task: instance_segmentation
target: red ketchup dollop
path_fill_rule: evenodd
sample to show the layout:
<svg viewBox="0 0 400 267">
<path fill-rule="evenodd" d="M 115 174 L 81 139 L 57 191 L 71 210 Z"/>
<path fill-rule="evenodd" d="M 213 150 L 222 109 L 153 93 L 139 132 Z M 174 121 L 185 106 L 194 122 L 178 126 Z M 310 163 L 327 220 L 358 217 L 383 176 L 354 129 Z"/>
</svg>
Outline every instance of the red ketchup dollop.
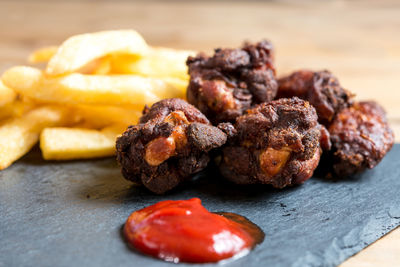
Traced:
<svg viewBox="0 0 400 267">
<path fill-rule="evenodd" d="M 263 241 L 265 235 L 260 228 L 242 216 L 236 214 L 223 212 L 219 214 L 212 213 L 205 209 L 201 204 L 201 200 L 197 198 L 193 198 L 188 200 L 184 200 L 172 201 L 173 200 L 162 201 L 150 206 L 132 213 L 127 220 L 124 229 L 124 234 L 129 244 L 142 253 L 168 261 L 177 263 L 181 262 L 200 263 L 215 262 L 236 256 L 241 256 L 246 254 L 257 244 Z"/>
</svg>

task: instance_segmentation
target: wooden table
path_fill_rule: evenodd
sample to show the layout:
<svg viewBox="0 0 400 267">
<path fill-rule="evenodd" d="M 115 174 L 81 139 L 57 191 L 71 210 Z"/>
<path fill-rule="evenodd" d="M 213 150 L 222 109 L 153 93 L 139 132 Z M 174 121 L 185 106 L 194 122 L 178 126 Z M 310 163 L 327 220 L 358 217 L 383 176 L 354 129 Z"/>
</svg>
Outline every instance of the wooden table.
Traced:
<svg viewBox="0 0 400 267">
<path fill-rule="evenodd" d="M 23 1 L 3 0 L 0 4 L 1 25 L 0 30 L 0 71 L 17 64 L 26 64 L 26 57 L 33 49 L 48 45 L 58 44 L 72 34 L 108 29 L 132 28 L 141 32 L 149 44 L 209 51 L 216 47 L 237 46 L 244 40 L 270 39 L 276 45 L 278 74 L 282 75 L 298 68 L 328 69 L 338 76 L 343 85 L 357 94 L 358 99 L 376 99 L 387 109 L 390 122 L 395 131 L 397 143 L 400 139 L 400 1 L 353 1 L 287 2 L 210 2 L 175 2 L 87 1 Z M 397 229 L 345 262 L 340 266 L 400 266 L 400 229 Z"/>
</svg>

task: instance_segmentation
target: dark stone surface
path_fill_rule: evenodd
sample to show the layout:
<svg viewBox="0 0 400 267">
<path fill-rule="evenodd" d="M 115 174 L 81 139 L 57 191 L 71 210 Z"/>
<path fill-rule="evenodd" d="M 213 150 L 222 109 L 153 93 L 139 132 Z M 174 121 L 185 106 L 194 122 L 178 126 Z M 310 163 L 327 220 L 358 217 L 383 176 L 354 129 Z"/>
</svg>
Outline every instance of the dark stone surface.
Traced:
<svg viewBox="0 0 400 267">
<path fill-rule="evenodd" d="M 247 256 L 229 263 L 230 266 L 335 266 L 390 231 L 400 224 L 400 145 L 396 145 L 385 159 L 374 169 L 352 178 L 337 182 L 316 178 L 312 178 L 303 185 L 283 190 L 277 190 L 267 186 L 235 186 L 221 180 L 210 170 L 202 174 L 203 178 L 185 185 L 165 196 L 155 196 L 140 187 L 136 187 L 123 179 L 114 159 L 68 162 L 44 162 L 37 151 L 31 153 L 8 169 L 0 173 L 0 266 L 172 266 L 172 264 L 162 262 L 131 251 L 124 242 L 120 229 L 131 212 L 164 199 L 185 199 L 200 196 L 205 207 L 212 211 L 227 211 L 244 215 L 261 227 L 266 233 L 265 241 Z"/>
</svg>

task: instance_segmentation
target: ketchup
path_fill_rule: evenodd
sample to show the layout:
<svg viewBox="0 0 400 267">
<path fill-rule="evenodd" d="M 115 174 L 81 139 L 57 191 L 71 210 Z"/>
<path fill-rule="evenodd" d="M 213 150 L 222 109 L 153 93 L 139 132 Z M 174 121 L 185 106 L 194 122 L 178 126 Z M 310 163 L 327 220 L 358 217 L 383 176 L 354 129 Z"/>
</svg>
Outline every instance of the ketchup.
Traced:
<svg viewBox="0 0 400 267">
<path fill-rule="evenodd" d="M 132 213 L 127 220 L 124 229 L 124 234 L 129 244 L 142 253 L 157 257 L 166 261 L 199 263 L 214 262 L 240 255 L 245 255 L 257 244 L 263 241 L 264 235 L 261 229 L 244 217 L 233 213 L 225 213 L 215 214 L 208 211 L 201 205 L 201 200 L 197 198 L 175 201 L 170 200 L 162 201 L 150 206 Z"/>
</svg>

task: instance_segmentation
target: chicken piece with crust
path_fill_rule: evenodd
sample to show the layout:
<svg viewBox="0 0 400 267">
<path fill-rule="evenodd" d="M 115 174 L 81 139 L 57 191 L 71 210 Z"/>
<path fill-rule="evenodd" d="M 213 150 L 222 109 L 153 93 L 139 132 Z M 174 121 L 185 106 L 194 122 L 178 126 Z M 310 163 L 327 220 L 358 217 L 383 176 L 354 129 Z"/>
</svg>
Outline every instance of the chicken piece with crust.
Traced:
<svg viewBox="0 0 400 267">
<path fill-rule="evenodd" d="M 262 41 L 255 44 L 245 43 L 242 48 L 234 49 L 216 49 L 214 55 L 210 57 L 202 53 L 194 57 L 189 57 L 187 61 L 190 77 L 190 81 L 187 92 L 187 96 L 188 102 L 194 105 L 209 118 L 212 123 L 216 124 L 220 122 L 232 122 L 246 110 L 259 103 L 272 101 L 275 96 L 278 86 L 275 77 L 275 70 L 273 66 L 273 46 L 267 41 Z"/>
<path fill-rule="evenodd" d="M 375 102 L 371 101 L 369 102 L 363 102 L 355 103 L 352 107 L 342 110 L 337 116 L 329 128 L 332 144 L 332 151 L 328 157 L 331 164 L 333 163 L 333 171 L 336 176 L 342 177 L 357 173 L 369 168 L 375 167 L 392 147 L 394 142 L 394 135 L 388 124 L 385 112 L 382 107 Z"/>
<path fill-rule="evenodd" d="M 209 161 L 209 151 L 223 145 L 226 141 L 226 135 L 216 127 L 212 126 L 205 116 L 193 106 L 180 99 L 165 99 L 155 103 L 150 109 L 146 107 L 138 125 L 130 126 L 117 141 L 117 159 L 121 166 L 124 177 L 129 180 L 142 184 L 152 192 L 161 194 L 175 187 L 180 183 L 206 167 Z"/>
<path fill-rule="evenodd" d="M 288 99 L 283 98 L 267 103 L 261 104 L 254 108 L 249 110 L 243 115 L 238 117 L 234 126 L 225 123 L 218 126 L 229 135 L 229 140 L 222 150 L 222 159 L 219 167 L 222 175 L 227 179 L 239 184 L 271 184 L 275 187 L 280 188 L 290 185 L 302 183 L 311 177 L 319 162 L 322 150 L 321 145 L 328 146 L 324 149 L 329 149 L 329 134 L 323 126 L 318 123 L 315 109 L 306 101 L 295 97 Z"/>
<path fill-rule="evenodd" d="M 319 122 L 328 127 L 338 112 L 345 108 L 349 107 L 352 103 L 352 94 L 341 86 L 337 78 L 328 71 L 319 71 L 315 72 L 308 70 L 300 70 L 278 80 L 279 87 L 278 91 L 277 98 L 289 98 L 295 96 L 308 101 L 314 106 L 317 112 Z"/>
</svg>

